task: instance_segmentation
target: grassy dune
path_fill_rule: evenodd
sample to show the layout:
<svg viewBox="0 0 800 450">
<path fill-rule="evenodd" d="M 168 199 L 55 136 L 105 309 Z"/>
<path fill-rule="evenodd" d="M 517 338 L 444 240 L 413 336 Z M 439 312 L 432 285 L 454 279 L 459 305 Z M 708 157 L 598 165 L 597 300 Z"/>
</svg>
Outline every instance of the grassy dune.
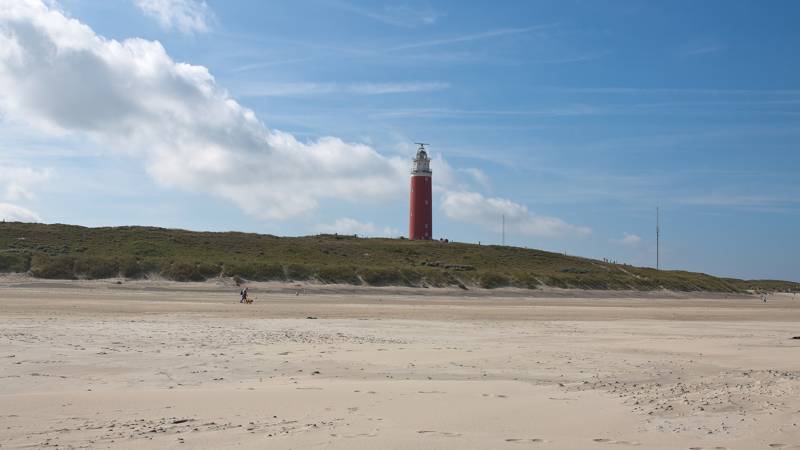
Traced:
<svg viewBox="0 0 800 450">
<path fill-rule="evenodd" d="M 302 237 L 284 237 L 234 232 L 215 233 L 144 227 L 89 228 L 57 224 L 52 225 L 4 222 L 0 224 L 0 272 L 28 272 L 36 277 L 57 279 L 142 278 L 157 276 L 178 281 L 200 281 L 221 276 L 257 281 L 315 281 L 323 283 L 433 287 L 451 286 L 493 288 L 510 286 L 534 289 L 546 286 L 565 288 L 740 292 L 748 289 L 765 290 L 800 291 L 799 283 L 764 280 L 746 281 L 681 271 L 660 271 L 535 250 L 503 246 L 432 242 L 326 235 Z"/>
</svg>

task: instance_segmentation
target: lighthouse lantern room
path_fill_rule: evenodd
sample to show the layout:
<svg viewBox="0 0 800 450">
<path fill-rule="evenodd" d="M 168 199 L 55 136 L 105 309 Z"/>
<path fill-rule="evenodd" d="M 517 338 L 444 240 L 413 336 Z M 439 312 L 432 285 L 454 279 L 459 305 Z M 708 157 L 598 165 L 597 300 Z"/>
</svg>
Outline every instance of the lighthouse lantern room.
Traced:
<svg viewBox="0 0 800 450">
<path fill-rule="evenodd" d="M 426 144 L 422 143 L 417 143 L 419 147 L 413 163 L 411 174 L 410 210 L 409 229 L 409 239 L 414 240 L 428 240 L 432 239 L 432 172 L 430 168 L 430 160 L 425 149 Z"/>
</svg>

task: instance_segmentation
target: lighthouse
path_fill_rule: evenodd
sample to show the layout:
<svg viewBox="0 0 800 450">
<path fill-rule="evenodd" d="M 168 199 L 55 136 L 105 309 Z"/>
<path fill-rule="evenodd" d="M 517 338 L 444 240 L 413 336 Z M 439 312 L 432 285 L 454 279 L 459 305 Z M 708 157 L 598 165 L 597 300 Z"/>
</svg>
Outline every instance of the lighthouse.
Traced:
<svg viewBox="0 0 800 450">
<path fill-rule="evenodd" d="M 425 144 L 421 143 L 417 143 L 419 146 L 413 164 L 411 174 L 410 207 L 409 230 L 409 239 L 414 240 L 428 240 L 432 239 L 432 172 L 430 168 L 430 160 L 425 149 Z"/>
</svg>

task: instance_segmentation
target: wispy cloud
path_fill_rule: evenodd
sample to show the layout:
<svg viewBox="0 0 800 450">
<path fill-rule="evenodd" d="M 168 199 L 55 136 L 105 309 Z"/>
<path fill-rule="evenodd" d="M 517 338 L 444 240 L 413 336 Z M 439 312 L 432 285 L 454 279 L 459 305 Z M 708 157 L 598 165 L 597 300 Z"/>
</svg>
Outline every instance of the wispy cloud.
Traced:
<svg viewBox="0 0 800 450">
<path fill-rule="evenodd" d="M 327 3 L 331 6 L 374 20 L 397 27 L 410 28 L 422 25 L 433 25 L 441 15 L 441 14 L 426 5 L 414 7 L 406 5 L 385 5 L 380 9 L 365 7 L 354 3 L 341 0 L 329 0 Z"/>
<path fill-rule="evenodd" d="M 738 194 L 717 193 L 708 194 L 685 197 L 676 199 L 676 203 L 695 206 L 730 207 L 746 208 L 759 207 L 794 206 L 800 206 L 800 197 L 796 196 L 775 195 L 775 196 Z"/>
<path fill-rule="evenodd" d="M 480 169 L 476 168 L 466 168 L 462 169 L 458 169 L 459 171 L 467 174 L 476 182 L 485 189 L 489 189 L 491 186 L 490 180 L 486 173 Z"/>
<path fill-rule="evenodd" d="M 566 88 L 562 87 L 553 89 L 559 92 L 582 94 L 642 95 L 695 95 L 718 96 L 734 95 L 741 96 L 750 95 L 773 96 L 800 96 L 800 90 L 748 89 L 711 89 L 689 88 L 651 88 L 629 87 L 597 87 L 575 88 Z"/>
<path fill-rule="evenodd" d="M 599 115 L 609 113 L 609 110 L 589 105 L 571 105 L 567 106 L 533 110 L 505 110 L 499 109 L 495 110 L 479 109 L 470 110 L 466 109 L 440 108 L 418 108 L 383 110 L 375 111 L 372 115 L 376 117 L 392 118 L 390 117 L 439 118 L 463 117 L 504 116 L 570 116 Z"/>
<path fill-rule="evenodd" d="M 214 17 L 212 12 L 204 0 L 133 0 L 136 6 L 140 8 L 146 15 L 153 17 L 158 21 L 160 25 L 166 29 L 176 29 L 181 32 L 187 34 L 208 32 Z"/>
<path fill-rule="evenodd" d="M 704 41 L 702 42 L 696 42 L 686 45 L 680 52 L 685 56 L 693 56 L 702 55 L 720 52 L 726 49 L 726 46 L 716 41 Z"/>
<path fill-rule="evenodd" d="M 309 61 L 313 59 L 312 57 L 303 57 L 301 58 L 294 58 L 282 59 L 268 60 L 244 65 L 231 69 L 230 72 L 233 73 L 243 72 L 247 71 L 287 65 L 300 63 Z"/>
<path fill-rule="evenodd" d="M 347 90 L 352 93 L 368 95 L 388 94 L 399 93 L 422 92 L 441 90 L 449 88 L 451 84 L 443 82 L 412 82 L 410 83 L 366 83 L 350 85 Z"/>
<path fill-rule="evenodd" d="M 606 50 L 602 51 L 578 55 L 547 59 L 534 59 L 526 61 L 527 63 L 538 64 L 565 64 L 583 62 L 597 60 L 611 54 L 611 51 Z"/>
<path fill-rule="evenodd" d="M 238 33 L 216 32 L 220 37 L 257 43 L 262 45 L 281 46 L 287 48 L 292 48 L 298 52 L 314 52 L 317 59 L 335 53 L 349 58 L 379 60 L 391 65 L 405 65 L 411 63 L 444 64 L 463 63 L 481 63 L 490 62 L 503 65 L 520 65 L 525 63 L 556 64 L 585 61 L 601 58 L 606 55 L 607 51 L 571 56 L 527 61 L 516 57 L 501 57 L 487 50 L 462 47 L 447 47 L 456 44 L 479 41 L 542 31 L 557 27 L 557 23 L 515 28 L 502 28 L 414 42 L 400 43 L 393 45 L 380 45 L 368 42 L 346 43 L 326 42 L 322 43 L 299 39 L 286 39 Z M 242 70 L 250 70 L 246 65 Z M 404 50 L 416 50 L 411 53 Z"/>
<path fill-rule="evenodd" d="M 449 83 L 435 81 L 433 82 L 408 82 L 386 83 L 319 83 L 311 82 L 268 84 L 253 86 L 245 86 L 236 93 L 246 97 L 273 96 L 303 96 L 337 94 L 370 95 L 379 95 L 437 91 L 449 88 Z"/>
<path fill-rule="evenodd" d="M 476 41 L 506 36 L 522 34 L 553 28 L 557 24 L 545 24 L 519 28 L 505 28 L 475 33 L 430 40 L 400 45 L 388 48 L 387 51 L 393 51 L 413 49 L 432 47 L 467 42 Z"/>
</svg>

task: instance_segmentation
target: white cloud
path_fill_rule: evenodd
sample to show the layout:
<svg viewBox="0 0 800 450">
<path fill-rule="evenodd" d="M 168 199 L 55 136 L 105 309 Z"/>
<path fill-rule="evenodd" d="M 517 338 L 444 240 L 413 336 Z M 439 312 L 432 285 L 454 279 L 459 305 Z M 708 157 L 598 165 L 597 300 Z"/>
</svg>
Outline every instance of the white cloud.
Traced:
<svg viewBox="0 0 800 450">
<path fill-rule="evenodd" d="M 335 233 L 347 235 L 357 234 L 363 236 L 367 236 L 396 237 L 400 235 L 397 229 L 389 227 L 380 228 L 376 226 L 371 222 L 361 222 L 355 219 L 349 218 L 340 218 L 330 224 L 321 224 L 315 227 L 318 232 L 331 234 Z"/>
<path fill-rule="evenodd" d="M 32 222 L 40 222 L 41 218 L 34 212 L 25 208 L 13 204 L 5 203 L 0 203 L 0 220 L 7 221 Z"/>
<path fill-rule="evenodd" d="M 642 238 L 636 234 L 623 233 L 623 237 L 618 239 L 612 239 L 611 241 L 625 246 L 634 247 L 638 245 L 642 242 Z"/>
<path fill-rule="evenodd" d="M 34 198 L 34 189 L 38 186 L 47 181 L 51 173 L 50 169 L 35 169 L 26 167 L 0 166 L 0 196 L 8 200 L 14 201 L 19 200 L 29 200 Z"/>
<path fill-rule="evenodd" d="M 176 29 L 183 33 L 188 34 L 207 32 L 210 28 L 210 24 L 213 20 L 213 14 L 205 1 L 189 0 L 133 0 L 136 5 L 146 14 L 156 19 L 163 28 L 168 29 Z"/>
<path fill-rule="evenodd" d="M 292 135 L 266 128 L 249 109 L 242 106 L 217 84 L 206 68 L 173 61 L 160 43 L 136 38 L 123 41 L 109 40 L 95 34 L 92 29 L 37 0 L 0 0 L 0 78 L 0 112 L 12 119 L 26 122 L 46 132 L 87 135 L 105 148 L 118 149 L 143 160 L 150 175 L 162 186 L 209 193 L 228 200 L 254 216 L 280 219 L 312 212 L 322 200 L 368 201 L 400 196 L 406 190 L 409 162 L 402 158 L 384 156 L 366 145 L 350 144 L 332 136 L 309 142 L 299 142 Z"/>
<path fill-rule="evenodd" d="M 442 197 L 441 208 L 447 217 L 464 222 L 478 225 L 497 232 L 501 230 L 501 217 L 505 215 L 506 227 L 508 232 L 529 236 L 552 237 L 567 235 L 586 235 L 592 233 L 588 227 L 572 225 L 558 218 L 538 215 L 531 213 L 526 206 L 519 204 L 507 199 L 484 197 L 481 193 L 462 191 L 447 191 Z"/>
</svg>

